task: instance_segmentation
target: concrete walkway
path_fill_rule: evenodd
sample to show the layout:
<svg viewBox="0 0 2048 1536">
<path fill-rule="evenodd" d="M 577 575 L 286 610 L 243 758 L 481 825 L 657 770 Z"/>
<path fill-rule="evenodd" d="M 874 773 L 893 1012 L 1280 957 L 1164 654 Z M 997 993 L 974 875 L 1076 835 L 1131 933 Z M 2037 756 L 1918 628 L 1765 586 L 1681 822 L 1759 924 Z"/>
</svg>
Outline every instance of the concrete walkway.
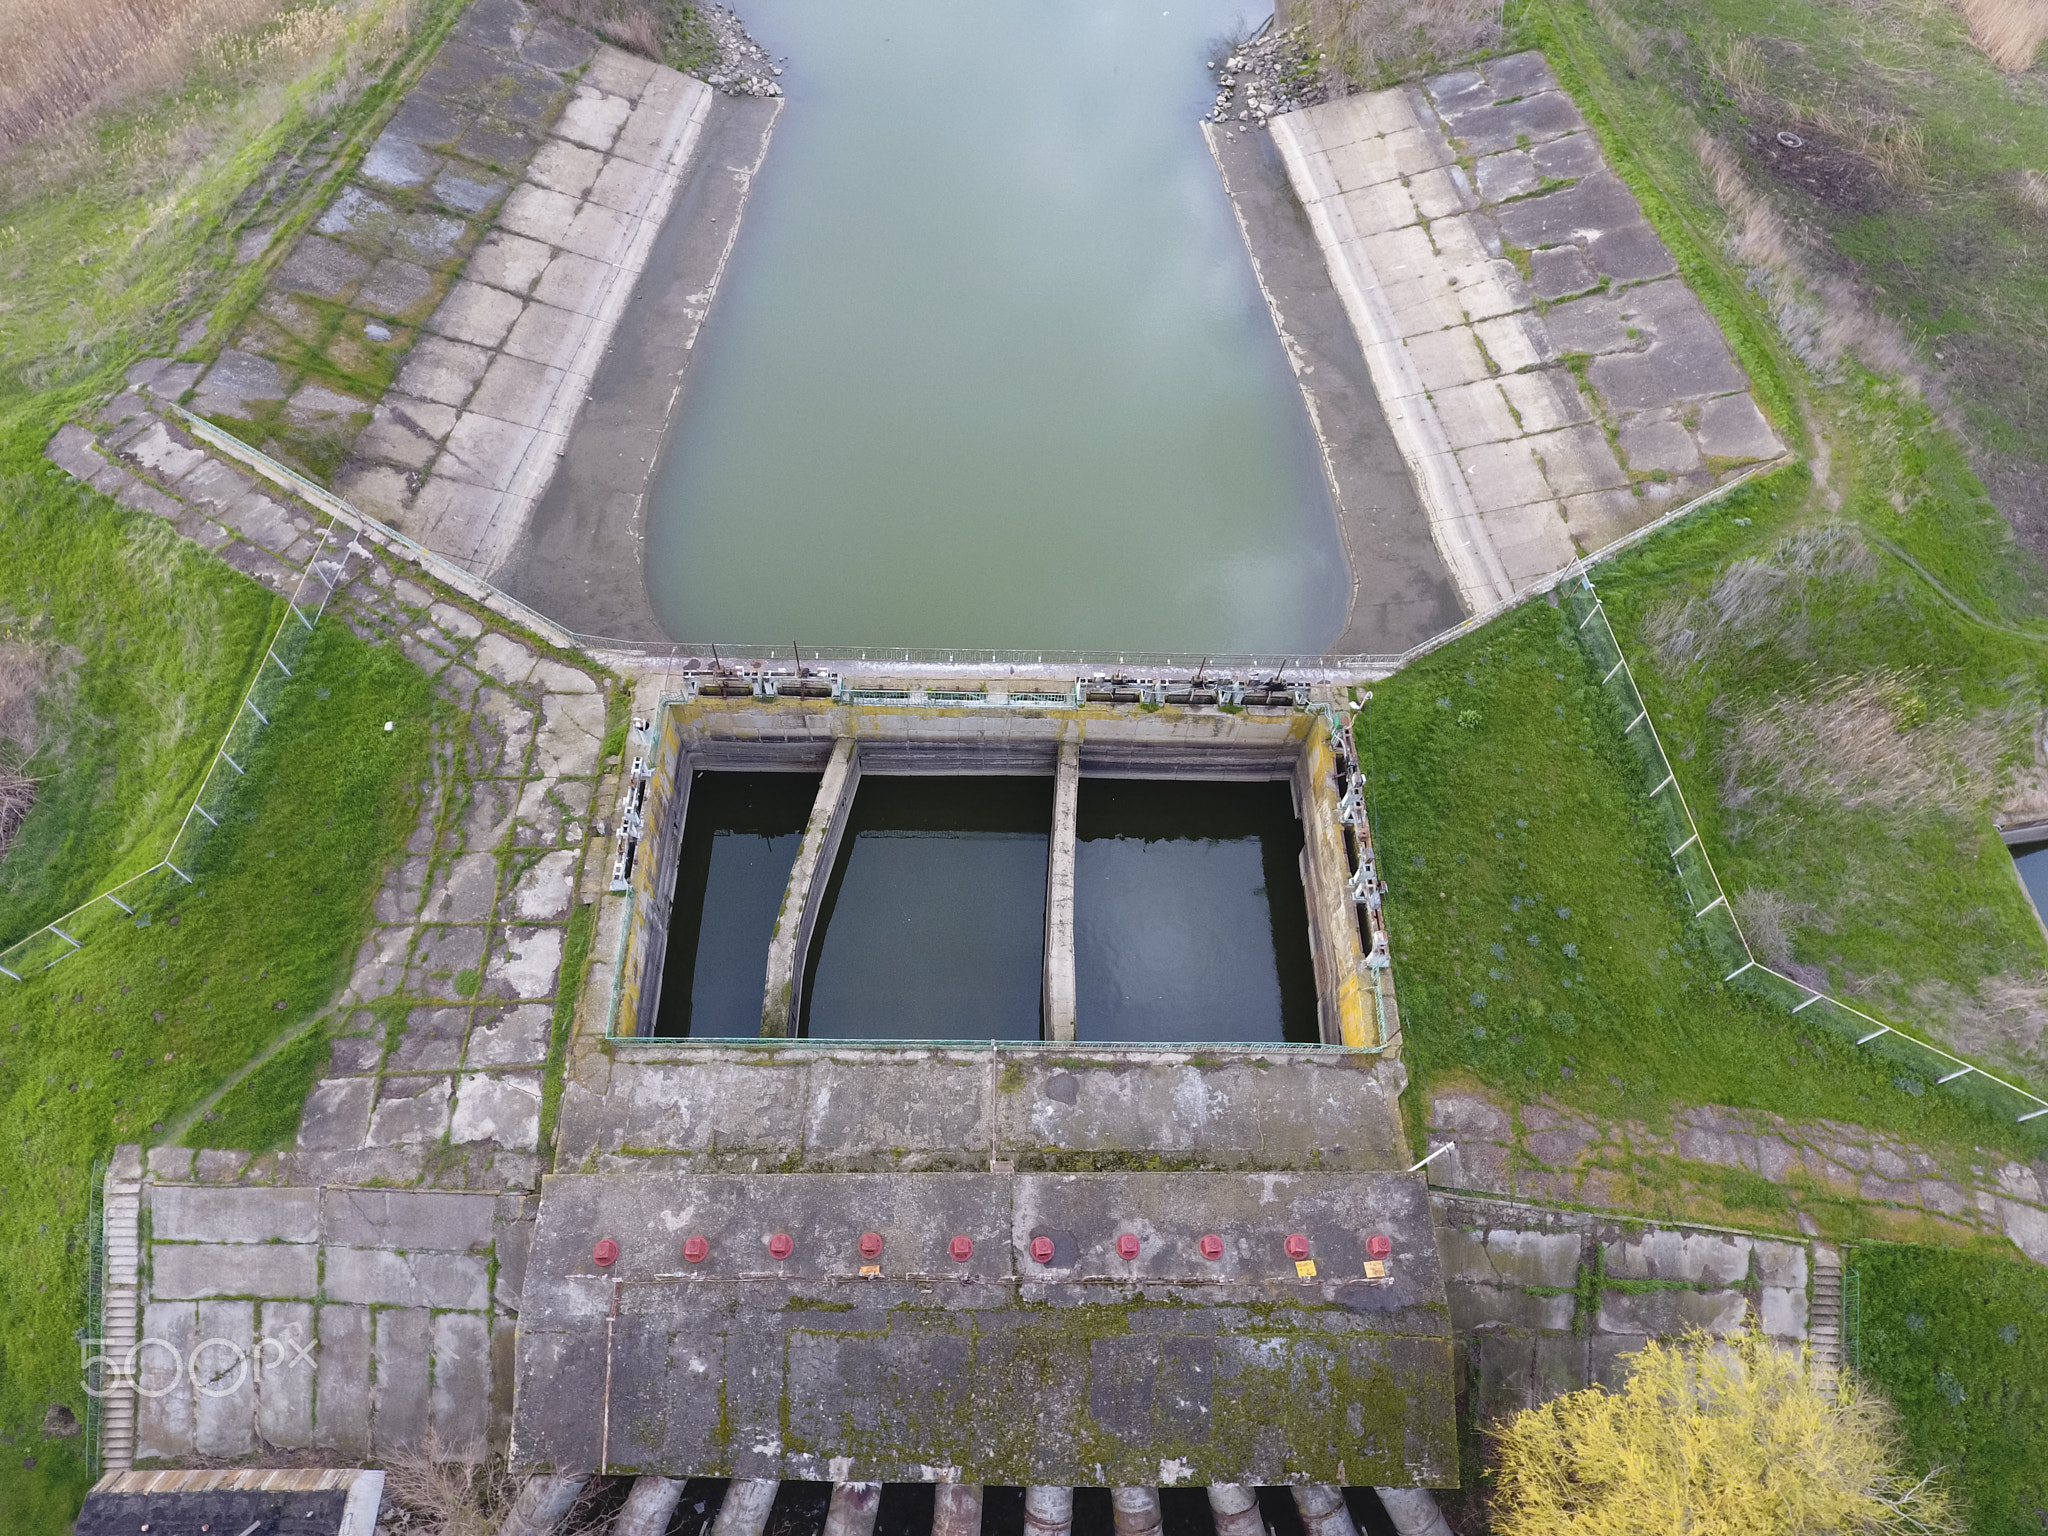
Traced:
<svg viewBox="0 0 2048 1536">
<path fill-rule="evenodd" d="M 1716 325 L 1693 294 L 1539 54 L 1526 52 L 1414 86 L 1340 99 L 1274 119 L 1270 126 L 1367 359 L 1381 403 L 1420 492 L 1438 547 L 1467 609 L 1483 610 L 1781 450 Z"/>
<path fill-rule="evenodd" d="M 531 1187 L 538 1180 L 541 1085 L 572 908 L 608 871 L 603 843 L 591 854 L 595 818 L 608 815 L 617 772 L 599 761 L 610 705 L 602 675 L 548 656 L 364 552 L 322 621 L 347 623 L 367 640 L 396 646 L 433 677 L 439 699 L 430 774 L 419 787 L 419 822 L 375 902 L 374 920 L 328 1028 L 334 1038 L 329 1072 L 313 1089 L 294 1151 L 257 1171 L 261 1178 L 496 1189 Z M 168 521 L 249 573 L 287 592 L 316 543 L 321 521 L 155 415 L 146 397 L 129 392 L 107 409 L 114 421 L 97 440 L 85 427 L 66 427 L 49 445 L 49 456 L 74 475 Z"/>
<path fill-rule="evenodd" d="M 1981 1235 L 2003 1236 L 2034 1261 L 2048 1264 L 2048 1158 L 2025 1163 L 1980 1148 L 1960 1159 L 1861 1127 L 1834 1121 L 1797 1122 L 1764 1112 L 1705 1106 L 1680 1109 L 1667 1133 L 1638 1122 L 1605 1122 L 1545 1099 L 1518 1105 L 1475 1088 L 1435 1090 L 1428 1108 L 1429 1147 L 1452 1146 L 1429 1165 L 1429 1179 L 1437 1188 L 1664 1216 L 1674 1208 L 1714 1209 L 1723 1169 L 1754 1176 L 1784 1189 L 1783 1220 L 1811 1236 L 1823 1230 L 1815 1218 L 1854 1203 L 1862 1225 L 1900 1241 L 1959 1242 Z"/>
</svg>

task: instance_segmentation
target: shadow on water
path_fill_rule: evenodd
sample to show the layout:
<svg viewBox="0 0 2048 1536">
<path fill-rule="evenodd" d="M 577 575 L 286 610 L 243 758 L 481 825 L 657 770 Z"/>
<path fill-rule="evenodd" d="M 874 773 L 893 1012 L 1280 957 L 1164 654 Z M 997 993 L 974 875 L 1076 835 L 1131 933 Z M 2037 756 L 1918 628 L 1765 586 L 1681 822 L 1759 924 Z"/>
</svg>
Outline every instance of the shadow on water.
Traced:
<svg viewBox="0 0 2048 1536">
<path fill-rule="evenodd" d="M 1314 978 L 1307 942 L 1307 911 L 1298 865 L 1304 839 L 1286 783 L 1220 783 L 1084 779 L 1080 788 L 1076 874 L 1077 1034 L 1084 1040 L 1140 1042 L 1216 1041 L 1313 1043 L 1319 1038 Z"/>
<path fill-rule="evenodd" d="M 698 771 L 693 774 L 680 850 L 655 1035 L 722 1037 L 759 1034 L 768 945 L 820 780 L 817 774 Z"/>
<path fill-rule="evenodd" d="M 864 776 L 820 910 L 805 986 L 801 1032 L 814 1037 L 882 1039 L 1035 1039 L 1040 1036 L 1044 910 L 1052 799 L 1050 777 Z"/>
</svg>

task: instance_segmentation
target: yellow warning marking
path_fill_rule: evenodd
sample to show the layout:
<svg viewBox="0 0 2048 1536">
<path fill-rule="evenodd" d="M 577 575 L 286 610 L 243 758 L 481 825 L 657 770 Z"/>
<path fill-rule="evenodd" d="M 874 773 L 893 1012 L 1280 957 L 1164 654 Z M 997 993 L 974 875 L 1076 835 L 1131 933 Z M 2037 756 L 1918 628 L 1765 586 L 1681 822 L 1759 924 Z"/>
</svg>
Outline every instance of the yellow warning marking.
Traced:
<svg viewBox="0 0 2048 1536">
<path fill-rule="evenodd" d="M 880 1266 L 876 1265 L 864 1265 L 859 1268 L 861 1276 L 878 1277 L 881 1272 Z"/>
<path fill-rule="evenodd" d="M 1381 1260 L 1366 1260 L 1363 1265 L 1365 1277 L 1373 1279 L 1384 1279 L 1389 1277 L 1389 1265 L 1387 1261 Z"/>
<path fill-rule="evenodd" d="M 1317 1267 L 1314 1259 L 1298 1260 L 1295 1265 L 1298 1277 L 1302 1279 L 1314 1279 L 1317 1275 Z"/>
</svg>

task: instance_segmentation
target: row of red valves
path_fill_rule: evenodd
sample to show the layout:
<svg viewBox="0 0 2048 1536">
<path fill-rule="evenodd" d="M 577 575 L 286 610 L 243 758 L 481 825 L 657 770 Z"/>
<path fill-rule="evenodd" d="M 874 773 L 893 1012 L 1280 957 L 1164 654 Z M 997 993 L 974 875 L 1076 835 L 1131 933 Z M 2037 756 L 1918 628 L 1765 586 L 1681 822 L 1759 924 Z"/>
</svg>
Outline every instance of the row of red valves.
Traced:
<svg viewBox="0 0 2048 1536">
<path fill-rule="evenodd" d="M 795 1245 L 791 1235 L 778 1231 L 768 1236 L 766 1245 L 771 1258 L 782 1262 L 793 1256 Z M 694 1234 L 683 1242 L 683 1259 L 692 1264 L 705 1263 L 711 1249 L 707 1238 Z M 1040 1265 L 1051 1265 L 1055 1255 L 1054 1239 L 1040 1234 L 1029 1243 L 1030 1258 Z M 1310 1259 L 1311 1246 L 1305 1234 L 1291 1233 L 1284 1240 L 1285 1255 L 1298 1263 Z M 596 1243 L 592 1258 L 599 1267 L 610 1267 L 620 1257 L 620 1244 L 608 1237 Z M 878 1232 L 862 1232 L 857 1244 L 861 1258 L 870 1261 L 880 1258 L 885 1240 Z M 974 1241 L 963 1233 L 952 1236 L 946 1250 L 953 1261 L 965 1264 L 974 1254 Z M 1143 1245 L 1137 1235 L 1126 1232 L 1117 1237 L 1115 1246 L 1119 1257 L 1128 1262 L 1138 1259 Z M 1207 1233 L 1199 1239 L 1198 1249 L 1205 1260 L 1221 1261 L 1226 1248 L 1221 1236 Z M 1391 1254 L 1391 1239 L 1378 1233 L 1367 1239 L 1368 1259 L 1384 1262 Z"/>
</svg>

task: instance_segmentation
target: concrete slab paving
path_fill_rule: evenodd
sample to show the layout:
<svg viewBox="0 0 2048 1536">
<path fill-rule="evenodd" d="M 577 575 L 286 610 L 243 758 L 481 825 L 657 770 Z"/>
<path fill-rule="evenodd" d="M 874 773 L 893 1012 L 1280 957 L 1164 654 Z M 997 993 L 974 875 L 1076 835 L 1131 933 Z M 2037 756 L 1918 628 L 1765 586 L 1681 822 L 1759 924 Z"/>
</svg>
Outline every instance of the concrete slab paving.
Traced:
<svg viewBox="0 0 2048 1536">
<path fill-rule="evenodd" d="M 1495 60 L 1413 86 L 1340 99 L 1275 118 L 1269 126 L 1348 312 L 1445 563 L 1467 609 L 1484 609 L 1651 519 L 1745 465 L 1783 452 L 1767 425 L 1720 407 L 1729 453 L 1714 453 L 1699 435 L 1707 403 L 1722 397 L 1756 407 L 1718 329 L 1675 273 L 1675 264 L 1537 53 Z M 1642 450 L 1625 465 L 1581 434 L 1555 441 L 1543 452 L 1550 479 L 1527 475 L 1522 457 L 1500 455 L 1490 396 L 1455 392 L 1487 378 L 1501 383 L 1527 437 L 1593 422 L 1599 435 L 1627 431 Z M 1585 391 L 1563 360 L 1590 354 Z"/>
</svg>

